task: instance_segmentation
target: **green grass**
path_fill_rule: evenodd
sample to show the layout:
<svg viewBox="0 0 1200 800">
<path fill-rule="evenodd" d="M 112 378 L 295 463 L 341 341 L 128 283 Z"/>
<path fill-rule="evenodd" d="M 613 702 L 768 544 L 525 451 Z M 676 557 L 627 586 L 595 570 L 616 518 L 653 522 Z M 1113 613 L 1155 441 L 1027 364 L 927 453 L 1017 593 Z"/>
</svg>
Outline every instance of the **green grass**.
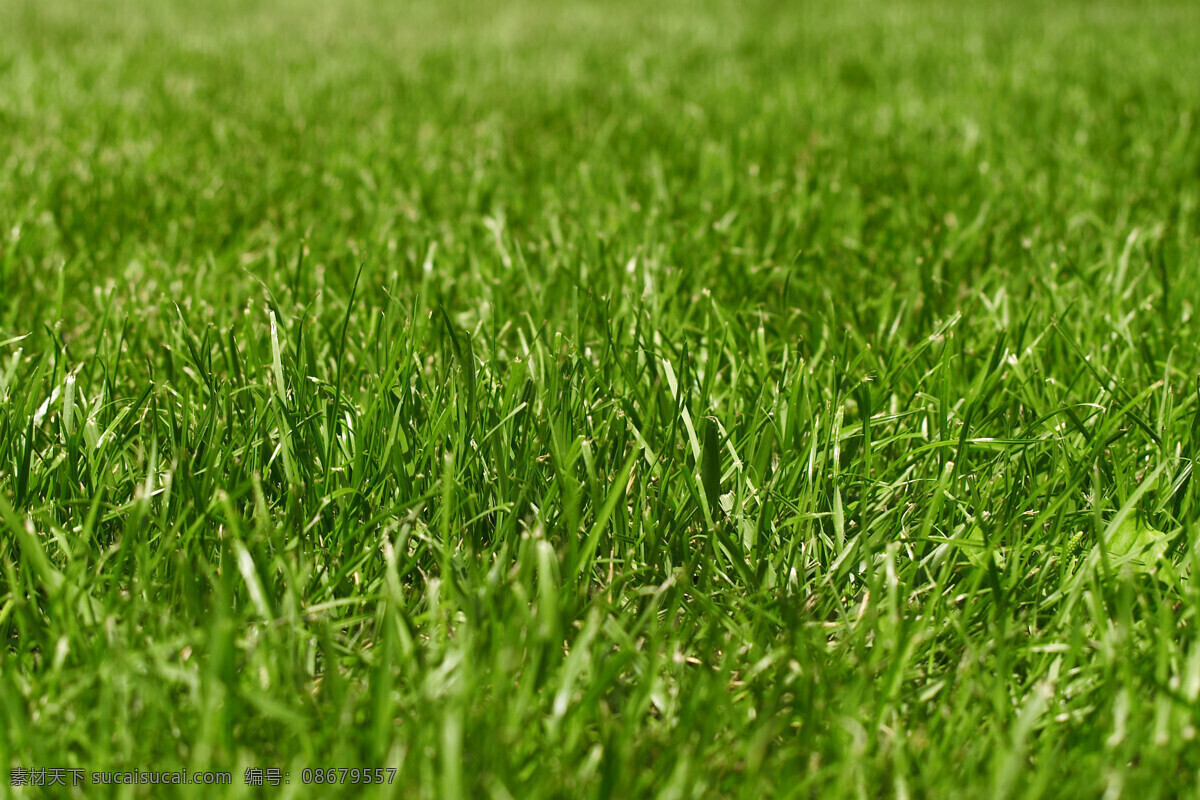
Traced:
<svg viewBox="0 0 1200 800">
<path fill-rule="evenodd" d="M 304 767 L 394 767 L 394 785 L 365 795 L 427 798 L 1180 797 L 1200 792 L 1200 598 L 1194 580 L 1199 492 L 1191 480 L 1200 427 L 1200 8 L 1189 2 L 728 2 L 724 0 L 439 2 L 8 0 L 0 13 L 0 768 L 229 769 L 238 798 L 247 766 L 288 769 L 292 782 L 261 797 L 359 796 L 357 789 L 302 786 Z M 85 786 L 44 796 L 211 797 L 213 789 Z"/>
</svg>

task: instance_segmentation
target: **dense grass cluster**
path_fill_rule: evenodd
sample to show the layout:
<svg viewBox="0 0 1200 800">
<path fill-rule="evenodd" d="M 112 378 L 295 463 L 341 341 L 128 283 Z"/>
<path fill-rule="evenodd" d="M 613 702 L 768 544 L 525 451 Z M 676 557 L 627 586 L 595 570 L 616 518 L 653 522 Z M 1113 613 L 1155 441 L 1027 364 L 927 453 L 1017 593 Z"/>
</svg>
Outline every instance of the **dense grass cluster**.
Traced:
<svg viewBox="0 0 1200 800">
<path fill-rule="evenodd" d="M 1191 3 L 732 2 L 725 0 L 502 2 L 8 0 L 0 15 L 0 767 L 231 769 L 238 797 L 246 766 L 290 769 L 291 784 L 263 796 L 355 796 L 355 789 L 300 786 L 303 767 L 396 767 L 396 784 L 369 796 L 530 798 L 1179 796 L 1199 791 L 1200 661 L 1193 457 L 1200 440 L 1200 275 L 1200 9 Z M 213 796 L 212 789 L 140 787 L 115 797 Z"/>
</svg>

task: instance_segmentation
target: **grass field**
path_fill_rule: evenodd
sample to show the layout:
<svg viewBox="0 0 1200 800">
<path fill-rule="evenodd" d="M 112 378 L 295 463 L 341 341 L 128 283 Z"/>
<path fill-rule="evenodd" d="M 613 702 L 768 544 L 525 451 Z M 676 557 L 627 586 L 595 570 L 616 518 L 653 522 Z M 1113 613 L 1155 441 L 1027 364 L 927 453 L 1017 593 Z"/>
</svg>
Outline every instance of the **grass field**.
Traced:
<svg viewBox="0 0 1200 800">
<path fill-rule="evenodd" d="M 763 797 L 1166 798 L 1200 793 L 1200 595 L 1194 581 L 1200 491 L 1191 479 L 1200 425 L 1200 7 L 1191 2 L 850 2 L 295 0 L 6 0 L 0 13 L 0 769 L 82 768 L 90 780 L 75 788 L 2 787 L 19 797 L 759 798 Z M 93 770 L 228 770 L 228 788 L 91 785 Z M 316 785 L 306 768 L 390 768 L 390 786 Z M 281 787 L 246 786 L 247 768 L 285 772 Z"/>
</svg>

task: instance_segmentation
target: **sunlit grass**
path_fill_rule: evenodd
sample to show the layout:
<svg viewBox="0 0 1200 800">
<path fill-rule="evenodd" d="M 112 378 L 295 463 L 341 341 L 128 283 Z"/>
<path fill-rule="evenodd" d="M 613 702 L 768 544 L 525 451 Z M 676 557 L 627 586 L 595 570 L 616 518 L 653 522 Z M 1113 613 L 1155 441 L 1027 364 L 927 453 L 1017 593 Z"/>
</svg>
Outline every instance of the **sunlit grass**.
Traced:
<svg viewBox="0 0 1200 800">
<path fill-rule="evenodd" d="M 395 767 L 395 784 L 366 797 L 1173 797 L 1197 793 L 1200 648 L 1196 639 L 1193 455 L 1200 438 L 1200 359 L 1194 318 L 1200 258 L 1200 11 L 1188 3 L 823 3 L 632 2 L 382 3 L 18 0 L 0 5 L 0 693 L 1 767 L 232 770 L 236 797 L 247 766 L 290 770 L 285 796 L 362 796 L 361 787 L 301 786 L 304 767 Z M 212 787 L 88 789 L 73 796 L 212 797 Z"/>
</svg>

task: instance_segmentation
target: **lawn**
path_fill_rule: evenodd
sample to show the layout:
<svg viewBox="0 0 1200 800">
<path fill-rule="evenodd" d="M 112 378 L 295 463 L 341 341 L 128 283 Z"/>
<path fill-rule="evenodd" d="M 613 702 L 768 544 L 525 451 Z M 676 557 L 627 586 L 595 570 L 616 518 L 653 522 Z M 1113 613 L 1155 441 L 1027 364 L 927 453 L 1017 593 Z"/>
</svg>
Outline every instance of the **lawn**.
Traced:
<svg viewBox="0 0 1200 800">
<path fill-rule="evenodd" d="M 1192 2 L 632 0 L 6 0 L 0 3 L 0 640 L 0 794 L 20 797 L 791 798 L 1168 798 L 1200 794 L 1199 488 L 1191 481 L 1200 425 L 1200 6 Z M 229 786 L 104 785 L 102 771 L 227 771 Z M 50 789 L 36 769 L 83 770 Z"/>
</svg>

